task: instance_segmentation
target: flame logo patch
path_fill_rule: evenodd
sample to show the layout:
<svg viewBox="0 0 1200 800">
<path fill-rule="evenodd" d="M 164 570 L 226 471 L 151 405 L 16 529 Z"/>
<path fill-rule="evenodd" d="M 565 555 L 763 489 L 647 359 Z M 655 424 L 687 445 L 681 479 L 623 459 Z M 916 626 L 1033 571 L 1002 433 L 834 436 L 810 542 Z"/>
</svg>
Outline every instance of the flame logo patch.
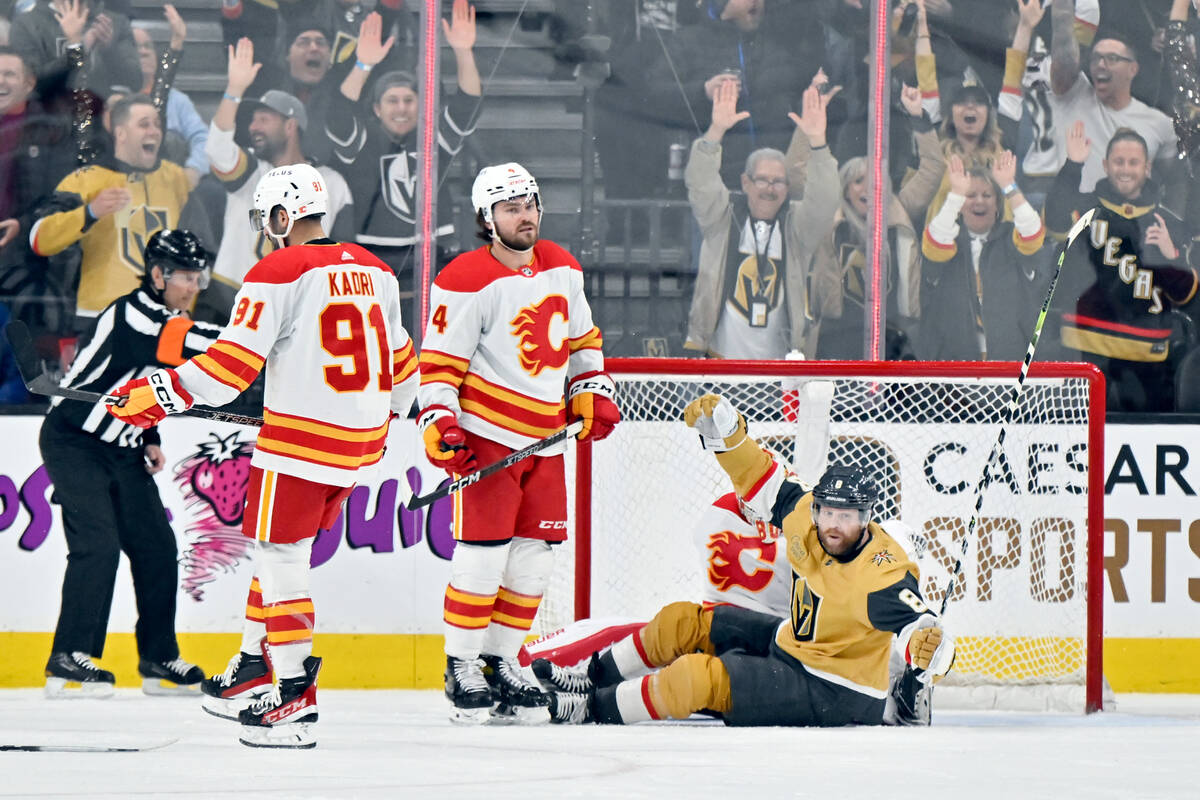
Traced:
<svg viewBox="0 0 1200 800">
<path fill-rule="evenodd" d="M 771 566 L 776 556 L 776 542 L 765 542 L 759 537 L 737 535 L 730 531 L 721 531 L 711 535 L 708 542 L 709 562 L 708 573 L 710 581 L 719 591 L 726 591 L 732 587 L 741 587 L 753 592 L 763 591 L 771 581 L 774 573 Z M 742 553 L 756 554 L 759 564 L 749 572 L 743 565 Z"/>
<path fill-rule="evenodd" d="M 566 365 L 569 357 L 569 351 L 566 334 L 568 317 L 568 301 L 563 295 L 550 295 L 532 306 L 523 308 L 511 322 L 512 332 L 519 340 L 519 357 L 522 368 L 531 375 L 537 377 L 544 369 L 560 369 Z M 554 323 L 556 316 L 562 320 L 557 327 Z M 556 333 L 551 330 L 556 327 L 560 330 Z"/>
</svg>

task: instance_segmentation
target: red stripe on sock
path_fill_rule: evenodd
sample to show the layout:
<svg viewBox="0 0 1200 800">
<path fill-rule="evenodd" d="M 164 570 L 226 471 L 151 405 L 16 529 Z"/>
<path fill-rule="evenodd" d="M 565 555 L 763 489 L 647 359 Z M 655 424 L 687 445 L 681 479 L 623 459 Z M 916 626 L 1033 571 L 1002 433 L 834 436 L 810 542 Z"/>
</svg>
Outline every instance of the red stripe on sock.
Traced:
<svg viewBox="0 0 1200 800">
<path fill-rule="evenodd" d="M 656 667 L 651 661 L 645 650 L 641 637 L 641 629 L 633 635 L 634 646 L 644 665 L 648 668 L 652 669 Z"/>
<path fill-rule="evenodd" d="M 651 719 L 656 720 L 663 719 L 656 710 L 650 696 L 650 681 L 653 675 L 646 675 L 641 680 L 640 690 L 643 703 Z"/>
</svg>

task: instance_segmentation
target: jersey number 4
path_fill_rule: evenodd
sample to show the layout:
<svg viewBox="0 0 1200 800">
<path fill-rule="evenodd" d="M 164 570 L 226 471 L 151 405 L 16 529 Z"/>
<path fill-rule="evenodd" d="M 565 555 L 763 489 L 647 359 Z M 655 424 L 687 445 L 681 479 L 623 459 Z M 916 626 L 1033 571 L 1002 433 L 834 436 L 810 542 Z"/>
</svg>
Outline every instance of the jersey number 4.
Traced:
<svg viewBox="0 0 1200 800">
<path fill-rule="evenodd" d="M 374 303 L 365 314 L 353 303 L 334 303 L 327 306 L 320 315 L 321 346 L 334 357 L 351 359 L 352 369 L 348 370 L 343 362 L 324 367 L 325 381 L 337 392 L 358 392 L 366 389 L 372 378 L 369 352 L 372 344 L 367 334 L 367 327 L 372 328 L 374 343 L 377 347 L 380 368 L 375 377 L 379 391 L 390 392 L 393 384 L 391 355 L 388 345 L 387 331 L 381 307 Z"/>
</svg>

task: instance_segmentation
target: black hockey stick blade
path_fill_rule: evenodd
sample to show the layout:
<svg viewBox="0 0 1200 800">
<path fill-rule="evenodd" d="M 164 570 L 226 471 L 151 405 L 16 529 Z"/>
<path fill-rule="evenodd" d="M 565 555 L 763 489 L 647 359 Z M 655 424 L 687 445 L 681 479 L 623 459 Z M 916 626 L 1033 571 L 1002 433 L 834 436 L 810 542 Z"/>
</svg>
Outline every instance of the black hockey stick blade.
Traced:
<svg viewBox="0 0 1200 800">
<path fill-rule="evenodd" d="M 411 510 L 423 507 L 441 498 L 457 492 L 491 475 L 523 460 L 578 433 L 582 429 L 583 423 L 581 419 L 570 423 L 564 428 L 545 438 L 511 454 L 500 460 L 444 485 L 426 495 L 412 498 L 406 506 Z"/>
<path fill-rule="evenodd" d="M 103 402 L 113 404 L 120 401 L 120 397 L 61 386 L 54 376 L 44 369 L 36 352 L 30 332 L 23 322 L 12 319 L 6 327 L 5 332 L 14 354 L 18 369 L 27 388 L 32 393 L 47 396 L 58 396 L 66 399 L 92 403 Z M 184 411 L 181 415 L 260 427 L 264 424 L 262 418 L 241 415 L 203 408 L 194 408 Z"/>
<path fill-rule="evenodd" d="M 143 752 L 161 749 L 178 742 L 178 737 L 164 740 L 135 744 L 92 745 L 80 744 L 0 744 L 0 751 L 39 752 L 107 753 Z"/>
</svg>

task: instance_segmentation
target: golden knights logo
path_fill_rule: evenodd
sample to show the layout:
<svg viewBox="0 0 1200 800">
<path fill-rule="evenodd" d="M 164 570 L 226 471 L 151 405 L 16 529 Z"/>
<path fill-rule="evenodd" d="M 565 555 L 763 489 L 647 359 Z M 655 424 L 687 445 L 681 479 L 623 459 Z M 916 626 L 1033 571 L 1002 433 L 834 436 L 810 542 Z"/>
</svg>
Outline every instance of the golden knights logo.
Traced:
<svg viewBox="0 0 1200 800">
<path fill-rule="evenodd" d="M 883 565 L 894 563 L 897 559 L 885 549 L 878 552 L 872 557 L 873 563 L 877 566 L 885 566 Z"/>
<path fill-rule="evenodd" d="M 139 274 L 144 271 L 143 256 L 145 246 L 151 236 L 158 231 L 169 227 L 168 209 L 163 207 L 152 207 L 141 205 L 117 214 L 116 223 L 119 243 L 120 255 L 125 264 Z"/>
<path fill-rule="evenodd" d="M 333 65 L 341 64 L 347 61 L 355 55 L 357 44 L 357 38 L 345 31 L 338 30 L 331 48 L 331 61 Z"/>
<path fill-rule="evenodd" d="M 519 358 L 522 368 L 531 375 L 536 377 L 545 369 L 560 369 L 566 365 L 569 357 L 569 349 L 567 339 L 568 301 L 563 295 L 550 295 L 534 305 L 521 310 L 511 322 L 512 333 L 518 337 Z"/>
<path fill-rule="evenodd" d="M 756 536 L 741 536 L 729 531 L 719 531 L 710 536 L 707 544 L 708 554 L 708 576 L 714 587 L 723 592 L 735 587 L 741 587 L 753 592 L 763 591 L 770 583 L 775 572 L 770 565 L 774 563 L 776 555 L 776 545 L 775 541 L 767 542 Z M 743 564 L 742 554 L 747 554 L 753 567 L 749 572 Z"/>
<path fill-rule="evenodd" d="M 797 641 L 811 641 L 815 636 L 815 629 L 817 622 L 817 616 L 822 597 L 813 591 L 804 577 L 793 572 L 793 579 L 791 613 L 792 634 Z"/>
<path fill-rule="evenodd" d="M 406 223 L 415 224 L 416 220 L 415 206 L 416 184 L 416 173 L 408 151 L 401 152 L 380 157 L 381 185 L 385 205 L 394 215 Z"/>
</svg>

